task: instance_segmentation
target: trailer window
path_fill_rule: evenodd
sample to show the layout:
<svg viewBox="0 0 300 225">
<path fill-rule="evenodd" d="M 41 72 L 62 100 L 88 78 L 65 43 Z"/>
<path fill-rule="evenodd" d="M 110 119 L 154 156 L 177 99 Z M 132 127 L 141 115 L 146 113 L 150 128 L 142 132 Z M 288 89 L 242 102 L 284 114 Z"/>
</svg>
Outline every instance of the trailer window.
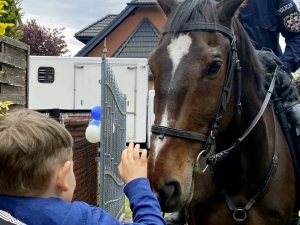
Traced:
<svg viewBox="0 0 300 225">
<path fill-rule="evenodd" d="M 54 82 L 55 72 L 54 68 L 52 67 L 39 67 L 38 70 L 38 82 L 43 83 L 52 83 Z"/>
</svg>

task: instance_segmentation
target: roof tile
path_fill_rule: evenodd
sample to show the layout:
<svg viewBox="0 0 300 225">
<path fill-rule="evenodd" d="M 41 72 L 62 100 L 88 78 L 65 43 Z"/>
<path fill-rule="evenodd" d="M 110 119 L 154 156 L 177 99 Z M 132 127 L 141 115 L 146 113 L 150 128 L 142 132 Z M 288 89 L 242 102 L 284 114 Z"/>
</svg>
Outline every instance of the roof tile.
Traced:
<svg viewBox="0 0 300 225">
<path fill-rule="evenodd" d="M 157 46 L 159 40 L 160 34 L 158 30 L 155 27 L 149 20 L 149 19 L 146 18 L 142 20 L 140 24 L 130 37 L 129 37 L 117 51 L 114 55 L 114 57 L 128 57 L 133 58 L 148 57 L 149 53 Z"/>
<path fill-rule="evenodd" d="M 74 36 L 78 39 L 80 40 L 80 38 L 85 37 L 91 37 L 91 38 L 95 36 L 99 33 L 112 21 L 117 17 L 117 15 L 113 15 L 111 14 L 104 17 L 90 25 L 77 32 Z"/>
</svg>

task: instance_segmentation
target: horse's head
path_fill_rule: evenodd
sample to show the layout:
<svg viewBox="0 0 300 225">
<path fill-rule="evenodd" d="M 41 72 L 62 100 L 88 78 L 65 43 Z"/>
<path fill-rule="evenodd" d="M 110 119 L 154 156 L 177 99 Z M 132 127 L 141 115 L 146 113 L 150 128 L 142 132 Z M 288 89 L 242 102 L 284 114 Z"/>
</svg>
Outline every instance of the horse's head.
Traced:
<svg viewBox="0 0 300 225">
<path fill-rule="evenodd" d="M 225 0 L 221 1 L 205 0 L 187 0 L 179 5 L 175 0 L 157 0 L 168 18 L 164 33 L 159 44 L 149 59 L 149 64 L 154 77 L 155 93 L 155 124 L 160 127 L 169 128 L 194 132 L 209 136 L 212 124 L 218 113 L 223 93 L 223 89 L 228 81 L 226 76 L 231 60 L 233 38 L 230 31 L 232 18 L 244 0 Z M 160 135 L 156 132 L 152 134 L 151 147 L 148 166 L 148 173 L 153 189 L 157 192 L 163 211 L 174 211 L 188 204 L 193 194 L 193 177 L 194 165 L 198 155 L 204 147 L 205 141 L 195 141 L 167 134 L 173 130 L 162 131 L 164 135 Z M 233 113 L 233 96 L 229 95 L 229 105 L 220 125 L 225 128 L 230 123 Z M 183 134 L 179 132 L 179 136 Z"/>
</svg>

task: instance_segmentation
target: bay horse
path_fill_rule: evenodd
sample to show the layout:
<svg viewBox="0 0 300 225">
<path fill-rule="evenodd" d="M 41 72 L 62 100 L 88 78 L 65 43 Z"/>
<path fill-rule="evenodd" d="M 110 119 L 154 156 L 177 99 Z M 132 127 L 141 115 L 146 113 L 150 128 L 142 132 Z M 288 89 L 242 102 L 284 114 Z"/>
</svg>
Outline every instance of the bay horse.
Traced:
<svg viewBox="0 0 300 225">
<path fill-rule="evenodd" d="M 264 72 L 249 38 L 235 17 L 244 0 L 187 0 L 179 4 L 176 0 L 158 0 L 159 5 L 168 18 L 158 46 L 149 56 L 149 65 L 153 74 L 155 91 L 155 120 L 152 128 L 151 145 L 148 163 L 148 174 L 153 190 L 157 195 L 163 212 L 185 210 L 189 225 L 217 225 L 226 224 L 267 225 L 292 224 L 295 198 L 295 178 L 291 158 L 285 138 L 269 101 L 275 81 L 274 75 L 267 93 L 264 88 Z"/>
</svg>

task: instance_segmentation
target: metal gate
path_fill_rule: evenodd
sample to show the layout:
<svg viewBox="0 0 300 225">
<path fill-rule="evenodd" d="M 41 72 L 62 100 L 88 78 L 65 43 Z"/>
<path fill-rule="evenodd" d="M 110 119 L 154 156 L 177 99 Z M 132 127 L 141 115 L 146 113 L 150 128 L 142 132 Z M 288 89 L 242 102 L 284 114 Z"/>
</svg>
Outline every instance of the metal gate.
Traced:
<svg viewBox="0 0 300 225">
<path fill-rule="evenodd" d="M 124 208 L 125 196 L 123 192 L 123 183 L 118 173 L 117 168 L 121 158 L 121 154 L 126 145 L 126 99 L 125 95 L 121 94 L 113 74 L 110 65 L 107 63 L 105 51 L 102 58 L 101 71 L 101 105 L 102 111 L 100 151 L 99 171 L 100 177 L 99 182 L 100 202 L 100 207 L 108 212 L 112 215 L 118 218 L 124 213 Z"/>
</svg>

